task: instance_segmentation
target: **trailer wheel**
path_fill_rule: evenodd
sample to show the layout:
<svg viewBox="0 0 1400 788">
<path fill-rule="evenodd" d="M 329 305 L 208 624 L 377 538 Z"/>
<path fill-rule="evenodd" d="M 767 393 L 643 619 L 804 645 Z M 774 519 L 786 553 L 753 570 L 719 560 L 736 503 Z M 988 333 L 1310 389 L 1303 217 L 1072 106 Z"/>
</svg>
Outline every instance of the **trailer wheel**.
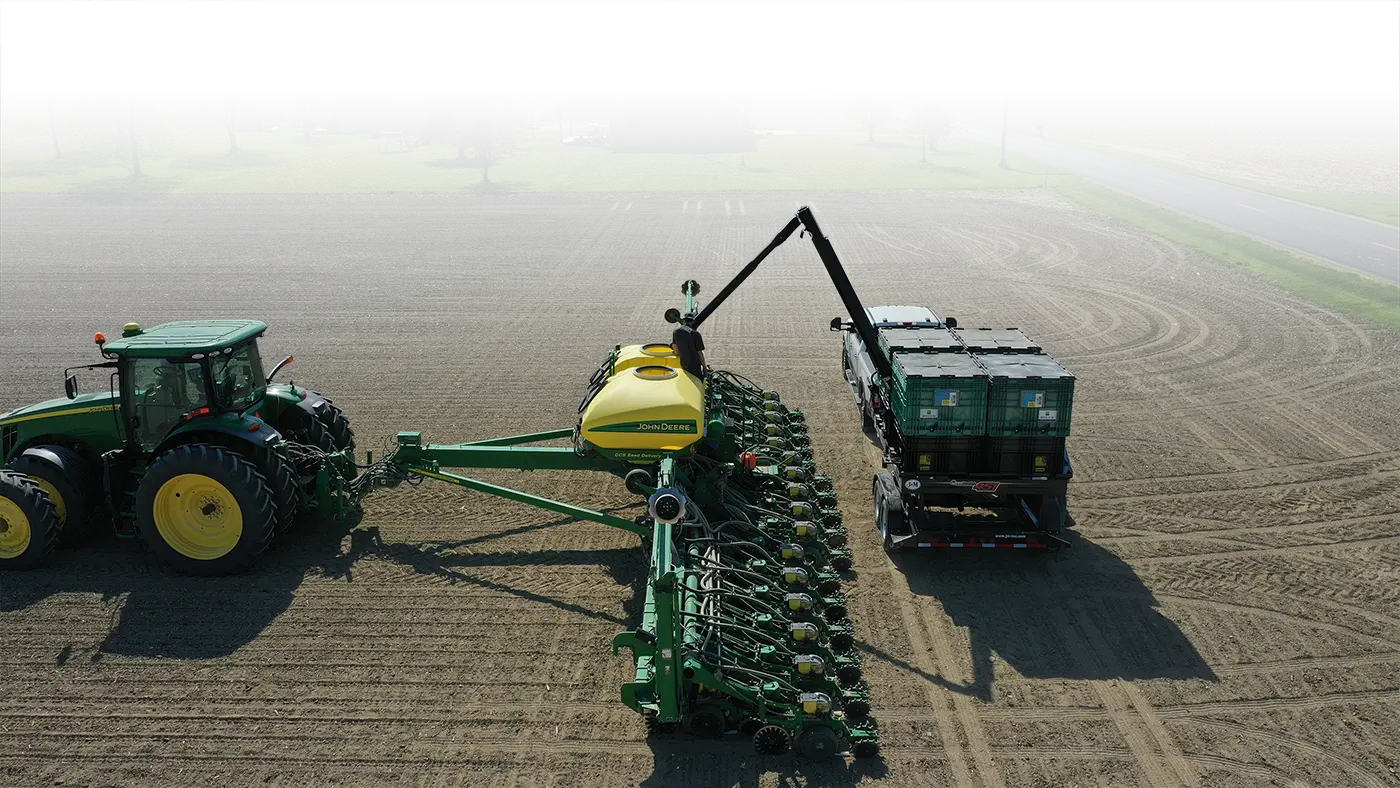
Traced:
<svg viewBox="0 0 1400 788">
<path fill-rule="evenodd" d="M 89 465 L 81 456 L 63 446 L 45 445 L 28 449 L 10 463 L 11 469 L 31 479 L 47 494 L 54 504 L 59 523 L 59 544 L 70 545 L 78 543 L 88 532 L 91 519 L 92 481 Z"/>
<path fill-rule="evenodd" d="M 718 739 L 724 734 L 726 723 L 725 717 L 722 710 L 712 705 L 706 704 L 699 706 L 684 718 L 683 726 L 688 733 L 701 739 Z"/>
<path fill-rule="evenodd" d="M 811 760 L 823 760 L 833 757 L 843 750 L 839 736 L 830 728 L 822 725 L 804 729 L 797 743 L 798 752 L 805 758 Z"/>
<path fill-rule="evenodd" d="M 190 444 L 177 447 L 159 456 L 141 479 L 136 492 L 136 519 L 142 538 L 162 560 L 181 572 L 198 575 L 222 575 L 243 571 L 265 550 L 274 533 L 277 509 L 272 491 L 252 463 L 227 449 L 216 445 Z"/>
<path fill-rule="evenodd" d="M 58 542 L 60 529 L 55 504 L 39 486 L 28 477 L 16 472 L 0 470 L 0 569 L 27 569 L 35 566 L 55 548 Z"/>
<path fill-rule="evenodd" d="M 840 683 L 845 686 L 854 686 L 860 682 L 862 675 L 862 671 L 860 666 L 856 664 L 848 664 L 840 667 L 837 672 L 837 676 Z"/>
<path fill-rule="evenodd" d="M 899 496 L 892 475 L 887 472 L 876 473 L 872 486 L 872 494 L 874 501 L 876 526 L 881 535 L 884 548 L 891 553 L 900 549 L 900 543 L 893 538 L 894 535 L 905 535 L 908 531 L 902 501 Z"/>
<path fill-rule="evenodd" d="M 771 724 L 760 727 L 753 735 L 754 748 L 760 753 L 774 755 L 779 755 L 785 753 L 790 749 L 792 742 L 791 734 L 783 727 Z"/>
</svg>

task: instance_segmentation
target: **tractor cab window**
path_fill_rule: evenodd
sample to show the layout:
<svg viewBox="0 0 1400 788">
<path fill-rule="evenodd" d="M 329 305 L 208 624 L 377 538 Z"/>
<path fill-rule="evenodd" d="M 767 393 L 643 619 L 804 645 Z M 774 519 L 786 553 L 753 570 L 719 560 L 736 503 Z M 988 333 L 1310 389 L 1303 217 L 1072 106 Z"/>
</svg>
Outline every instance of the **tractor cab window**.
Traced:
<svg viewBox="0 0 1400 788">
<path fill-rule="evenodd" d="M 265 394 L 266 382 L 256 342 L 249 342 L 226 355 L 210 356 L 215 395 L 220 410 L 241 411 L 257 403 Z"/>
<path fill-rule="evenodd" d="M 201 365 L 197 362 L 175 363 L 165 359 L 151 358 L 134 358 L 130 360 L 133 415 L 136 420 L 136 431 L 142 443 L 147 446 L 154 446 L 177 425 L 183 416 L 209 404 Z"/>
</svg>

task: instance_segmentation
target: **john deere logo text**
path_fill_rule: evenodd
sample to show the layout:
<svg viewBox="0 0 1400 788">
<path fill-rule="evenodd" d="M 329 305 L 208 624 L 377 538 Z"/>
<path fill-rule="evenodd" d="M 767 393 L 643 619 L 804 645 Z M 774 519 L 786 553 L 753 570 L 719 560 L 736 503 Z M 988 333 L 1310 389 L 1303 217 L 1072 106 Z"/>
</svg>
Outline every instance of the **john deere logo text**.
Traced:
<svg viewBox="0 0 1400 788">
<path fill-rule="evenodd" d="M 653 421 L 621 423 L 597 427 L 594 431 L 609 432 L 662 433 L 693 433 L 697 431 L 695 421 L 683 420 L 667 420 L 665 421 Z"/>
</svg>

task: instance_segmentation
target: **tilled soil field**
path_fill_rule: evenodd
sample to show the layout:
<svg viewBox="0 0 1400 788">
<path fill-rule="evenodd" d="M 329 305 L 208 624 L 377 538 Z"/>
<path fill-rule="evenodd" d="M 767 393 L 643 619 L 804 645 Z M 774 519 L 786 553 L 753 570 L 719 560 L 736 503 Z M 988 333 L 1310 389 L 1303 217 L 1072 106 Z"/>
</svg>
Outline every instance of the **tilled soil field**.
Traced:
<svg viewBox="0 0 1400 788">
<path fill-rule="evenodd" d="M 1115 146 L 1223 175 L 1304 192 L 1359 192 L 1394 193 L 1400 180 L 1400 91 L 1393 88 L 1303 88 L 1299 90 L 1244 90 L 1171 90 L 1167 87 L 1144 90 L 1039 90 L 1011 91 L 1011 125 L 1029 131 L 1042 122 L 1048 134 Z M 1001 90 L 961 88 L 943 92 L 949 106 L 974 118 L 1001 123 Z"/>
<path fill-rule="evenodd" d="M 871 524 L 870 476 L 876 459 L 839 372 L 839 340 L 825 328 L 840 305 L 807 241 L 790 240 L 705 327 L 709 361 L 778 389 L 808 413 L 820 468 L 835 477 L 857 554 L 851 606 L 884 740 L 884 759 L 822 766 L 753 754 L 747 741 L 705 743 L 646 737 L 641 720 L 616 699 L 632 668 L 608 644 L 636 615 L 645 559 L 633 535 L 431 483 L 372 496 L 358 523 L 306 525 L 276 544 L 251 575 L 207 580 L 170 575 L 137 545 L 110 537 L 55 554 L 43 570 L 0 576 L 0 786 L 649 786 L 885 784 L 903 786 L 1396 786 L 1400 777 L 1400 345 L 1397 336 L 1304 302 L 1225 266 L 1032 192 L 549 196 L 180 197 L 118 202 L 5 195 L 0 217 L 0 410 L 61 393 L 61 368 L 94 360 L 91 333 L 188 317 L 259 317 L 271 325 L 264 356 L 297 355 L 285 376 L 330 394 L 353 418 L 361 448 L 382 448 L 397 429 L 420 429 L 442 442 L 571 425 L 584 382 L 611 345 L 667 337 L 661 316 L 690 276 L 712 294 L 810 197 L 866 302 L 927 304 L 970 325 L 1020 325 L 1078 375 L 1071 505 L 1080 525 L 1072 549 L 1043 557 L 1008 551 L 885 556 Z M 489 476 L 593 507 L 634 507 L 637 501 L 608 477 L 500 473 Z"/>
</svg>

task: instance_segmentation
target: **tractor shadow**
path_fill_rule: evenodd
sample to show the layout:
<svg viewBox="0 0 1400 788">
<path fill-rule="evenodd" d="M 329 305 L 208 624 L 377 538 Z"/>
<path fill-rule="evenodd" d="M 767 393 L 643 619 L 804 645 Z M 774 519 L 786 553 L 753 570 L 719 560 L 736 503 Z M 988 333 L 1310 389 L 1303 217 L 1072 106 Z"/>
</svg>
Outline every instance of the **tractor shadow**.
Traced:
<svg viewBox="0 0 1400 788">
<path fill-rule="evenodd" d="M 867 644 L 860 647 L 872 656 L 890 662 L 950 690 L 993 703 L 994 654 L 1023 676 L 1038 679 L 1098 680 L 1189 679 L 1218 680 L 1211 668 L 1177 624 L 1158 610 L 1158 601 L 1130 566 L 1107 550 L 1070 531 L 1070 548 L 1051 554 L 998 550 L 905 551 L 891 556 L 913 594 L 941 605 L 955 626 L 967 629 L 972 667 L 971 681 L 963 682 L 928 673 Z"/>
<path fill-rule="evenodd" d="M 258 637 L 270 623 L 288 609 L 305 576 L 328 572 L 346 536 L 360 523 L 358 514 L 338 521 L 303 520 L 278 537 L 248 572 L 232 576 L 204 578 L 181 575 L 165 567 L 136 540 L 117 538 L 105 524 L 93 526 L 97 535 L 77 547 L 55 551 L 41 568 L 9 576 L 0 588 L 0 614 L 24 610 L 57 595 L 97 594 L 110 617 L 107 634 L 99 643 L 70 643 L 54 657 L 57 667 L 80 657 L 97 663 L 106 655 L 193 660 L 223 658 Z"/>
<path fill-rule="evenodd" d="M 466 550 L 472 545 L 514 534 L 577 522 L 570 518 L 560 518 L 458 541 L 422 544 L 384 543 L 376 526 L 362 526 L 359 514 L 338 521 L 302 520 L 276 540 L 249 572 L 227 577 L 206 578 L 183 576 L 163 567 L 138 541 L 121 539 L 107 532 L 75 548 L 56 551 L 40 569 L 0 577 L 0 615 L 27 610 L 54 597 L 77 594 L 97 595 L 110 619 L 105 637 L 94 643 L 89 636 L 71 641 L 54 654 L 56 667 L 82 658 L 97 664 L 107 655 L 163 659 L 202 660 L 224 658 L 256 639 L 293 604 L 297 590 L 309 576 L 354 582 L 359 563 L 368 559 L 385 560 L 456 582 L 469 583 L 622 626 L 623 617 L 472 575 L 473 567 L 578 564 L 600 565 L 617 582 L 639 587 L 648 565 L 645 552 L 638 549 L 473 553 Z"/>
</svg>

